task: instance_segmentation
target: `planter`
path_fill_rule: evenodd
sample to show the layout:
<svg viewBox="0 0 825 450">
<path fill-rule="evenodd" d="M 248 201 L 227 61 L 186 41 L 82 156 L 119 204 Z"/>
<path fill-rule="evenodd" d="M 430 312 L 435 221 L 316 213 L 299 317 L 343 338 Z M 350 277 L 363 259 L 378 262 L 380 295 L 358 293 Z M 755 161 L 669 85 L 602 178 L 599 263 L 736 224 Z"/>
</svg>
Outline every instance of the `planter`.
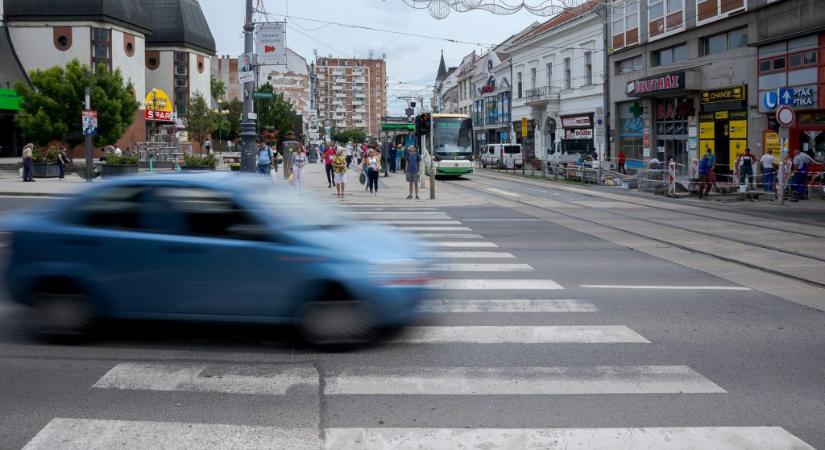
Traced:
<svg viewBox="0 0 825 450">
<path fill-rule="evenodd" d="M 59 177 L 59 164 L 55 163 L 33 163 L 33 177 L 38 178 L 50 178 Z"/>
<path fill-rule="evenodd" d="M 181 166 L 181 169 L 185 171 L 214 171 L 216 170 L 215 166 Z"/>
<path fill-rule="evenodd" d="M 102 175 L 104 178 L 109 177 L 123 176 L 134 175 L 138 174 L 138 164 L 104 164 L 101 166 L 102 170 Z"/>
</svg>

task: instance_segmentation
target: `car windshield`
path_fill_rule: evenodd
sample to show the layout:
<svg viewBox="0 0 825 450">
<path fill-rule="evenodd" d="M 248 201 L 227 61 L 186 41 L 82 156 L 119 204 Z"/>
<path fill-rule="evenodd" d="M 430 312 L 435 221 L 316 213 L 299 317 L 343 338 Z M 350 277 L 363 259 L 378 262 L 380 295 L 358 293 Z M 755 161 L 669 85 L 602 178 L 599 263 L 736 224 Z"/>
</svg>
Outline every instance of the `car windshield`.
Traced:
<svg viewBox="0 0 825 450">
<path fill-rule="evenodd" d="M 354 221 L 351 215 L 336 206 L 321 202 L 310 196 L 297 196 L 291 190 L 279 188 L 269 183 L 255 183 L 254 189 L 244 196 L 251 201 L 255 210 L 263 216 L 271 218 L 283 226 L 290 228 L 333 228 L 348 225 L 352 225 Z"/>
</svg>

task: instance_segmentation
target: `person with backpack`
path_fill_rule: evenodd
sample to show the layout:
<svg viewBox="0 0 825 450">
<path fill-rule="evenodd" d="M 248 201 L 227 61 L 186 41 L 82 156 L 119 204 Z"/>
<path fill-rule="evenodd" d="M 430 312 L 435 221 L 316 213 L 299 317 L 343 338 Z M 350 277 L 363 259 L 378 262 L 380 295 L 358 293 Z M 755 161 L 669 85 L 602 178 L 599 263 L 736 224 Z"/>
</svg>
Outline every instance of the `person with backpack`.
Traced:
<svg viewBox="0 0 825 450">
<path fill-rule="evenodd" d="M 746 185 L 745 190 L 750 190 L 754 180 L 754 174 L 753 170 L 754 162 L 754 158 L 751 153 L 750 148 L 746 148 L 745 153 L 740 158 L 738 168 L 739 166 L 739 185 Z"/>
<path fill-rule="evenodd" d="M 257 150 L 256 154 L 257 168 L 258 173 L 264 175 L 270 175 L 271 171 L 273 156 L 271 148 L 269 146 L 265 146 L 261 140 L 257 140 Z"/>
</svg>

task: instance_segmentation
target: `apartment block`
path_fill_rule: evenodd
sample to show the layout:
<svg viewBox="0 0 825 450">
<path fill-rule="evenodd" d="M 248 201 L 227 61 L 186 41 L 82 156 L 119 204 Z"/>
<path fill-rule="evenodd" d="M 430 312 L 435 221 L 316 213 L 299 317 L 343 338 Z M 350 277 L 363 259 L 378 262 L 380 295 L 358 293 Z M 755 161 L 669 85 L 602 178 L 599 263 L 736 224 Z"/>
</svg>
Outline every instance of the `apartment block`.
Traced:
<svg viewBox="0 0 825 450">
<path fill-rule="evenodd" d="M 383 59 L 358 59 L 318 58 L 315 65 L 316 85 L 315 93 L 320 127 L 340 130 L 361 128 L 370 136 L 376 136 L 380 130 L 380 121 L 382 116 L 386 115 L 387 99 L 386 95 L 387 89 L 386 64 Z"/>
</svg>

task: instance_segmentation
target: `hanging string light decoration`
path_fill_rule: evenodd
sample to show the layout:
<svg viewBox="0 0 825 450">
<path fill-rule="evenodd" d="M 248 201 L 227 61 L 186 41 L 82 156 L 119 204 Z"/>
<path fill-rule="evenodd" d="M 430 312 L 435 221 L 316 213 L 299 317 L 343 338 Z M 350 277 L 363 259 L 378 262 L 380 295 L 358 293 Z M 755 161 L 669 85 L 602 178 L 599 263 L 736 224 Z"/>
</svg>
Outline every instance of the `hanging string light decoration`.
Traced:
<svg viewBox="0 0 825 450">
<path fill-rule="evenodd" d="M 554 16 L 569 8 L 581 5 L 586 0 L 556 0 L 508 2 L 504 0 L 401 0 L 407 5 L 416 9 L 427 9 L 431 16 L 436 19 L 441 20 L 449 16 L 451 11 L 464 12 L 475 10 L 483 10 L 498 15 L 510 15 L 525 10 L 537 16 Z"/>
</svg>

